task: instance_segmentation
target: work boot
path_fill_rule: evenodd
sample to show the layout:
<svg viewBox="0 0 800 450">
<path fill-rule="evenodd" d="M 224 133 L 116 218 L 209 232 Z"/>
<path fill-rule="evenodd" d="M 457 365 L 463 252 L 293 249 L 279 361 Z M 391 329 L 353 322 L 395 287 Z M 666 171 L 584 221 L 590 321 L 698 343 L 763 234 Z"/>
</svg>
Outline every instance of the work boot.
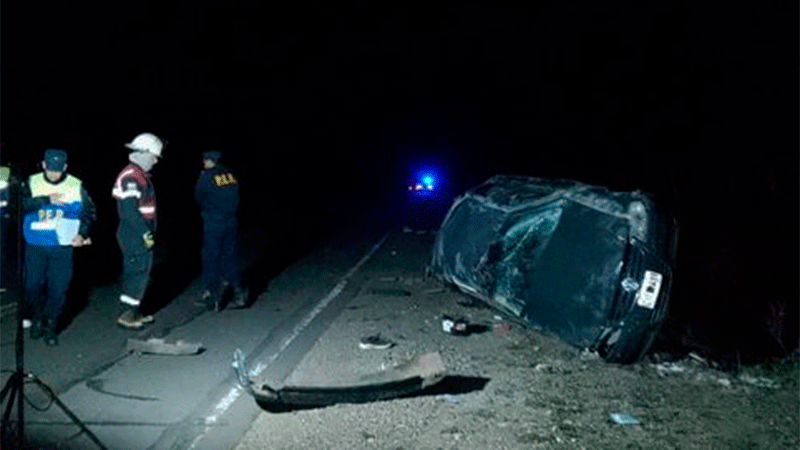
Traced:
<svg viewBox="0 0 800 450">
<path fill-rule="evenodd" d="M 45 344 L 50 347 L 58 345 L 58 341 L 56 333 L 56 324 L 54 320 L 50 319 L 46 319 L 43 323 L 43 335 Z"/>
<path fill-rule="evenodd" d="M 50 333 L 46 335 L 44 339 L 45 344 L 49 347 L 53 347 L 58 345 L 58 339 L 56 334 L 54 333 Z"/>
<path fill-rule="evenodd" d="M 117 322 L 120 326 L 131 329 L 140 329 L 145 325 L 154 321 L 153 315 L 145 315 L 141 314 L 137 307 L 124 312 L 118 319 Z"/>
<path fill-rule="evenodd" d="M 210 300 L 212 295 L 210 289 L 206 288 L 205 288 L 201 291 L 200 296 L 200 298 L 195 301 L 195 305 L 198 306 L 209 307 L 210 309 Z"/>
<path fill-rule="evenodd" d="M 222 285 L 212 292 L 209 300 L 210 300 L 209 308 L 215 310 L 213 311 L 220 312 L 223 308 L 223 300 L 224 294 L 226 290 L 226 286 Z"/>
<path fill-rule="evenodd" d="M 44 333 L 42 322 L 38 320 L 33 320 L 30 328 L 29 335 L 31 339 L 38 339 L 42 337 Z"/>
<path fill-rule="evenodd" d="M 231 305 L 232 308 L 242 308 L 246 307 L 247 303 L 248 295 L 248 291 L 239 286 L 234 286 L 234 296 Z"/>
</svg>

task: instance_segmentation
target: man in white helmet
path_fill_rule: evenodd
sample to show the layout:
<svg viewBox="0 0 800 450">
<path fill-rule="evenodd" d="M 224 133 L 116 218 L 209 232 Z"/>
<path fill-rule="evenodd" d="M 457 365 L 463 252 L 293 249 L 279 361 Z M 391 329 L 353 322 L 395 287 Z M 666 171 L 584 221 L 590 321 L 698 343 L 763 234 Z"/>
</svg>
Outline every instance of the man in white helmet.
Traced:
<svg viewBox="0 0 800 450">
<path fill-rule="evenodd" d="M 112 192 L 117 204 L 119 223 L 116 235 L 123 257 L 122 287 L 120 301 L 129 307 L 118 319 L 118 324 L 126 328 L 137 329 L 153 321 L 153 316 L 143 313 L 142 302 L 148 284 L 153 262 L 153 248 L 155 244 L 156 222 L 156 195 L 149 173 L 161 156 L 164 145 L 161 139 L 150 133 L 141 133 L 124 146 L 131 150 L 128 158 L 130 163 L 117 175 Z"/>
</svg>

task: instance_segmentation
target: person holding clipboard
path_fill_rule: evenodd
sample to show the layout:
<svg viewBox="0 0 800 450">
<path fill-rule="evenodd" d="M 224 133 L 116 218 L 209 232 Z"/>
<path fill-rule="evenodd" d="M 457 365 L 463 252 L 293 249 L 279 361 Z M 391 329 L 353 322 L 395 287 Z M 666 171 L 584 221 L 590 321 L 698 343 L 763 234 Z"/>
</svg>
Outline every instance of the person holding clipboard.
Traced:
<svg viewBox="0 0 800 450">
<path fill-rule="evenodd" d="M 30 176 L 22 186 L 23 234 L 25 242 L 24 285 L 27 311 L 23 312 L 30 323 L 30 338 L 35 339 L 43 337 L 47 346 L 57 346 L 57 325 L 66 301 L 66 296 L 73 274 L 73 248 L 91 244 L 89 234 L 96 220 L 96 209 L 93 201 L 84 188 L 81 180 L 67 173 L 67 152 L 60 149 L 47 149 L 44 154 L 43 171 Z"/>
</svg>

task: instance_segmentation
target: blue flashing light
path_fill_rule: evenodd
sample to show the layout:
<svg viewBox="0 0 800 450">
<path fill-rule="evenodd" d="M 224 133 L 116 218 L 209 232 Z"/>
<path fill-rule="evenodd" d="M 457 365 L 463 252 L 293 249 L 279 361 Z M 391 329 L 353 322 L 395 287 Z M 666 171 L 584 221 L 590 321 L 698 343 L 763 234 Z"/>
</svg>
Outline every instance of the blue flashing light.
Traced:
<svg viewBox="0 0 800 450">
<path fill-rule="evenodd" d="M 439 168 L 429 164 L 413 169 L 411 178 L 408 185 L 408 190 L 416 196 L 430 197 L 435 195 L 436 190 L 441 186 L 441 176 Z"/>
</svg>

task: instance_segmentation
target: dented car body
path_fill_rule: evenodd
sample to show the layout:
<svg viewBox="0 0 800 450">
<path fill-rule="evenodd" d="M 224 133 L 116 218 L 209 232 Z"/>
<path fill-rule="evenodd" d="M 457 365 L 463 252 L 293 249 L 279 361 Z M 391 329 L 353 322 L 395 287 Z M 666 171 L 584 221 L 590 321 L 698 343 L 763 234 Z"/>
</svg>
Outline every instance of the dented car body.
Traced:
<svg viewBox="0 0 800 450">
<path fill-rule="evenodd" d="M 434 245 L 431 271 L 444 281 L 455 285 L 462 291 L 555 334 L 576 347 L 597 351 L 606 361 L 626 363 L 640 360 L 654 340 L 667 310 L 672 282 L 678 231 L 677 222 L 644 192 L 613 192 L 603 187 L 584 184 L 573 180 L 554 180 L 520 176 L 498 175 L 469 190 L 454 201 L 443 221 Z"/>
</svg>

